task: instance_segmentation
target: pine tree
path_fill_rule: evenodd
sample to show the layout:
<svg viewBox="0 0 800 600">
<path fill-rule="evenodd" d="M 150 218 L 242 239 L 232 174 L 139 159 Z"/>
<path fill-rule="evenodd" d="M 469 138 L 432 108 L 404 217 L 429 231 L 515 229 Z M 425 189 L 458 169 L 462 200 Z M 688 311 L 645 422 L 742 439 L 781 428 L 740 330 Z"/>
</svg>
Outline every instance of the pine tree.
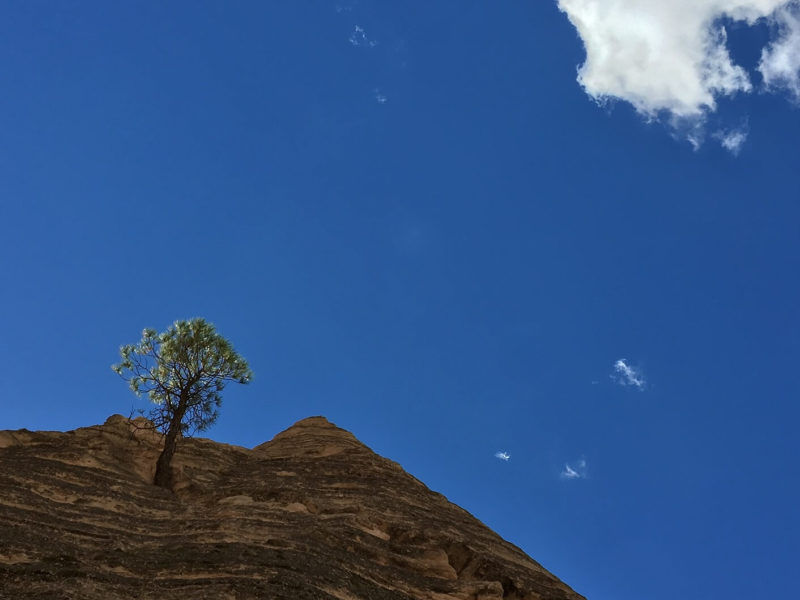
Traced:
<svg viewBox="0 0 800 600">
<path fill-rule="evenodd" d="M 218 334 L 212 324 L 200 318 L 177 321 L 161 334 L 152 329 L 145 329 L 138 344 L 120 347 L 121 363 L 112 366 L 113 370 L 129 383 L 131 390 L 138 396 L 146 395 L 154 405 L 147 415 L 153 426 L 164 434 L 164 446 L 156 465 L 154 484 L 168 489 L 172 489 L 172 471 L 170 467 L 179 439 L 187 434 L 205 430 L 216 421 L 221 403 L 221 393 L 227 382 L 250 383 L 252 373 L 246 361 L 235 351 L 230 342 Z"/>
</svg>

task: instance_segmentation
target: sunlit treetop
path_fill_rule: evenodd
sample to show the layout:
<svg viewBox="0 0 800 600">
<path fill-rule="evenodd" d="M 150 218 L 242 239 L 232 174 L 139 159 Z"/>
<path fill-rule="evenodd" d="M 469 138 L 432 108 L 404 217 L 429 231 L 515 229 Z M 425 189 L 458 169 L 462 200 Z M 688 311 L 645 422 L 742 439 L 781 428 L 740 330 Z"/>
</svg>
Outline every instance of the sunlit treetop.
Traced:
<svg viewBox="0 0 800 600">
<path fill-rule="evenodd" d="M 221 403 L 221 392 L 228 382 L 249 383 L 253 376 L 246 360 L 236 352 L 230 342 L 217 333 L 214 325 L 201 318 L 179 320 L 161 334 L 150 328 L 143 329 L 142 338 L 137 344 L 124 345 L 120 349 L 122 361 L 111 368 L 127 381 L 132 391 L 139 396 L 146 395 L 154 405 L 148 416 L 156 428 L 166 432 L 174 426 L 179 426 L 181 433 L 205 430 L 216 421 Z"/>
</svg>

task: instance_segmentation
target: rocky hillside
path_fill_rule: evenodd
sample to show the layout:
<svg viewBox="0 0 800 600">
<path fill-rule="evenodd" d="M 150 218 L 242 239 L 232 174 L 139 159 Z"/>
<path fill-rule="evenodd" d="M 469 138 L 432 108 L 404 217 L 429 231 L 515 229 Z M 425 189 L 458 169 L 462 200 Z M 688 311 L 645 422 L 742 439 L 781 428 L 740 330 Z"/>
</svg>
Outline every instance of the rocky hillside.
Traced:
<svg viewBox="0 0 800 600">
<path fill-rule="evenodd" d="M 252 450 L 201 439 L 183 440 L 175 457 L 176 483 L 174 493 L 150 485 L 159 448 L 158 435 L 134 429 L 127 419 L 116 414 L 103 425 L 66 432 L 0 431 L 0 599 L 207 599 L 440 600 L 578 600 L 582 598 L 512 544 L 402 470 L 398 464 L 377 455 L 350 434 L 318 416 L 306 419 Z"/>
</svg>

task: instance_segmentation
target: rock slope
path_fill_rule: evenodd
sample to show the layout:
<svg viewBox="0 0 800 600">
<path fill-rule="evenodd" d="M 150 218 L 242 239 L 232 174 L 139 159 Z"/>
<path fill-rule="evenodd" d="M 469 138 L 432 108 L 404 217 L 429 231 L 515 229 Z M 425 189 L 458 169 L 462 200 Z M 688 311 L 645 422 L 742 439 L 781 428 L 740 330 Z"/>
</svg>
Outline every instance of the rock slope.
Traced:
<svg viewBox="0 0 800 600">
<path fill-rule="evenodd" d="M 252 450 L 201 439 L 183 439 L 175 458 L 176 483 L 174 493 L 150 485 L 161 439 L 155 434 L 135 429 L 127 419 L 116 414 L 103 425 L 66 432 L 0 431 L 0 599 L 161 599 L 396 600 L 579 600 L 583 598 L 510 543 L 402 470 L 399 465 L 375 454 L 352 435 L 320 417 L 307 418 Z"/>
</svg>

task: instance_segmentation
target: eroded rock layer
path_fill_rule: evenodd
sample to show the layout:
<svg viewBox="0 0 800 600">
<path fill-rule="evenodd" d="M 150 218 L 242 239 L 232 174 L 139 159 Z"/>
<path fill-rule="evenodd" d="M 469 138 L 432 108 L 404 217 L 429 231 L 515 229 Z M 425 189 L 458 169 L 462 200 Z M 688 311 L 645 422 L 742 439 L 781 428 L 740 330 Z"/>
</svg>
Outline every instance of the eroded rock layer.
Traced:
<svg viewBox="0 0 800 600">
<path fill-rule="evenodd" d="M 183 440 L 175 457 L 175 493 L 150 485 L 161 439 L 134 426 L 118 414 L 102 425 L 68 432 L 0 432 L 0 599 L 160 599 L 395 600 L 581 600 L 581 596 L 463 510 L 453 504 L 322 417 L 307 418 L 253 450 L 197 439 Z"/>
</svg>

